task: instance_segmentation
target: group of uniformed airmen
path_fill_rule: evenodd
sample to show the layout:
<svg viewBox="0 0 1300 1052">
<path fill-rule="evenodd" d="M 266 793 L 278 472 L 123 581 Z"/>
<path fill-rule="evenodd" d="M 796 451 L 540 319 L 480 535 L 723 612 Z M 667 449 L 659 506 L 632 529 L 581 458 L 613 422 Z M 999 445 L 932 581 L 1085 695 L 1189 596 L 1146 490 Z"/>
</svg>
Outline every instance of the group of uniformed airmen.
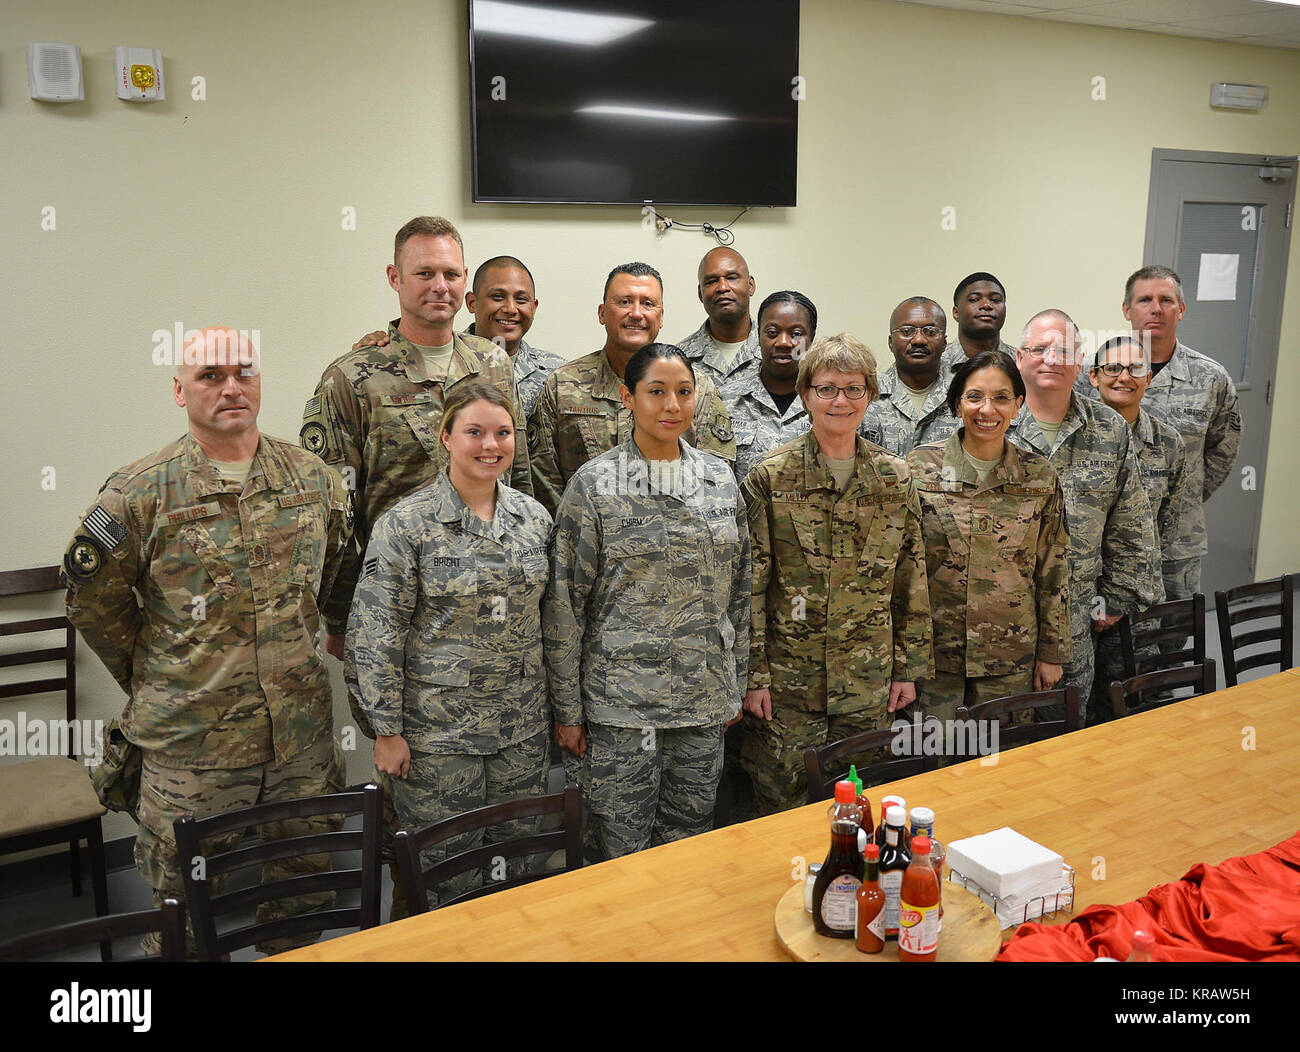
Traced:
<svg viewBox="0 0 1300 1052">
<path fill-rule="evenodd" d="M 661 277 L 643 262 L 613 268 L 598 309 L 605 346 L 569 362 L 525 342 L 538 305 L 532 274 L 513 256 L 480 265 L 467 291 L 462 238 L 447 219 L 419 216 L 399 230 L 388 275 L 401 317 L 329 365 L 305 408 L 299 448 L 259 433 L 260 357 L 232 329 L 203 330 L 172 383 L 190 426 L 182 439 L 113 473 L 79 526 L 63 560 L 69 616 L 129 696 L 121 729 L 143 753 L 136 864 L 159 898 L 182 891 L 171 822 L 258 802 L 317 794 L 343 784 L 322 649 L 343 661 L 353 715 L 375 748 L 391 829 L 545 786 L 545 740 L 554 736 L 593 816 L 592 860 L 707 829 L 723 760 L 722 729 L 746 717 L 726 751 L 751 777 L 764 811 L 800 802 L 804 781 L 793 754 L 855 730 L 885 726 L 911 702 L 946 716 L 974 686 L 1076 684 L 1090 698 L 1096 646 L 1122 615 L 1195 592 L 1206 541 L 1202 505 L 1232 470 L 1241 433 L 1233 382 L 1218 364 L 1177 341 L 1184 294 L 1173 270 L 1146 266 L 1129 278 L 1122 309 L 1135 335 L 1107 343 L 1084 372 L 1079 329 L 1059 310 L 1034 315 L 1014 348 L 1001 341 L 1006 291 L 991 273 L 969 275 L 953 295 L 957 337 L 948 343 L 946 310 L 928 297 L 907 297 L 892 313 L 886 342 L 894 360 L 877 374 L 869 350 L 848 335 L 816 340 L 817 307 L 801 292 L 774 292 L 750 315 L 755 283 L 741 254 L 723 246 L 704 255 L 697 278 L 706 321 L 676 347 L 657 343 L 664 307 Z M 296 899 L 266 906 L 266 917 L 320 906 Z M 467 333 L 452 326 L 463 299 L 476 315 Z M 1009 595 L 1032 611 L 1003 616 Z M 1102 645 L 1103 686 L 1114 654 Z M 406 913 L 399 883 L 392 916 Z"/>
</svg>

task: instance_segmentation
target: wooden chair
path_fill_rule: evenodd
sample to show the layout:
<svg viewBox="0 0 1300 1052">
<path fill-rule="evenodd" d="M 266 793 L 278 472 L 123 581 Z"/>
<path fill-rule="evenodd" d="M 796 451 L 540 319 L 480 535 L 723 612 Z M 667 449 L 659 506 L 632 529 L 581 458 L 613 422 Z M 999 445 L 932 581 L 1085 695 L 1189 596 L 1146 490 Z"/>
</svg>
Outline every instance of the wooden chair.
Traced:
<svg viewBox="0 0 1300 1052">
<path fill-rule="evenodd" d="M 68 843 L 73 896 L 81 896 L 80 840 L 87 843 L 96 916 L 105 916 L 109 911 L 101 819 L 106 812 L 92 788 L 87 766 L 76 758 L 77 744 L 84 756 L 93 754 L 94 745 L 80 740 L 86 727 L 76 721 L 76 631 L 64 615 L 0 624 L 0 637 L 35 636 L 56 631 L 63 633 L 63 645 L 43 648 L 28 639 L 26 649 L 0 654 L 0 668 L 60 661 L 64 665 L 60 675 L 0 685 L 0 699 L 63 691 L 66 735 L 54 727 L 44 736 L 52 755 L 0 764 L 0 854 L 10 854 L 62 843 Z M 57 565 L 0 573 L 0 596 L 15 597 L 62 591 Z M 23 718 L 14 722 L 24 749 L 28 741 Z M 56 736 L 65 739 L 66 755 L 54 754 Z M 104 944 L 104 960 L 111 959 L 111 946 Z"/>
<path fill-rule="evenodd" d="M 1215 592 L 1218 625 L 1221 644 L 1226 687 L 1237 686 L 1239 672 L 1277 663 L 1282 671 L 1293 667 L 1294 611 L 1292 575 L 1287 574 L 1274 579 Z M 1256 645 L 1276 641 L 1278 646 L 1239 658 L 1238 652 Z M 1276 619 L 1279 623 L 1242 632 L 1238 628 L 1242 623 Z"/>
<path fill-rule="evenodd" d="M 1214 692 L 1217 680 L 1214 660 L 1208 658 L 1205 663 L 1137 675 L 1126 680 L 1112 682 L 1109 689 L 1114 713 L 1117 718 L 1151 710 L 1188 698 Z M 1190 694 L 1180 696 L 1169 693 L 1172 689 L 1187 686 L 1194 688 Z M 1165 692 L 1153 697 L 1155 691 Z"/>
<path fill-rule="evenodd" d="M 46 929 L 0 944 L 0 961 L 21 961 L 63 952 L 98 942 L 102 945 L 114 939 L 156 932 L 161 934 L 161 952 L 158 956 L 127 957 L 126 961 L 151 961 L 176 962 L 185 960 L 185 909 L 176 899 L 166 899 L 160 908 L 84 920 Z"/>
<path fill-rule="evenodd" d="M 1069 686 L 1046 691 L 1030 692 L 993 699 L 970 706 L 959 706 L 956 716 L 957 721 L 973 721 L 966 738 L 973 741 L 979 736 L 973 733 L 981 721 L 998 721 L 996 747 L 998 752 L 1076 731 L 1079 727 L 1079 698 L 1077 686 Z M 1032 711 L 1037 715 L 1049 708 L 1063 710 L 1063 717 L 1038 720 L 1027 723 L 1003 723 L 999 717 L 1009 714 Z M 980 754 L 969 750 L 964 757 L 969 760 Z"/>
<path fill-rule="evenodd" d="M 189 815 L 174 822 L 174 829 L 198 956 L 202 961 L 218 961 L 234 949 L 277 938 L 343 927 L 371 928 L 379 923 L 381 883 L 380 852 L 382 789 L 370 783 L 363 790 L 257 805 L 197 820 Z M 259 843 L 216 854 L 203 852 L 202 840 L 265 823 L 335 814 L 347 816 L 362 814 L 361 830 L 329 832 Z M 286 878 L 213 895 L 211 881 L 236 871 L 291 857 L 360 851 L 360 867 Z M 359 905 L 312 912 L 217 933 L 217 918 L 285 897 L 349 889 L 361 891 Z M 205 861 L 200 880 L 188 860 L 198 857 Z"/>
<path fill-rule="evenodd" d="M 1126 615 L 1119 621 L 1119 631 L 1126 676 L 1130 678 L 1139 674 L 1206 662 L 1207 637 L 1204 594 L 1197 593 L 1190 598 L 1166 602 L 1132 615 Z"/>
<path fill-rule="evenodd" d="M 503 880 L 486 882 L 483 886 L 439 901 L 437 908 L 473 899 L 560 873 L 579 869 L 582 865 L 581 797 L 577 786 L 568 782 L 562 792 L 536 797 L 527 797 L 484 806 L 414 830 L 400 829 L 395 836 L 396 852 L 411 915 L 429 912 L 427 890 L 462 872 L 488 865 L 497 859 L 509 859 L 564 850 L 565 860 L 562 868 L 520 874 Z M 560 829 L 506 841 L 484 844 L 456 854 L 425 869 L 420 858 L 424 850 L 449 838 L 509 821 L 559 813 L 563 818 Z"/>
<path fill-rule="evenodd" d="M 835 783 L 847 777 L 848 767 L 845 762 L 850 757 L 867 754 L 892 745 L 903 733 L 908 736 L 908 754 L 900 758 L 857 767 L 857 773 L 865 788 L 938 769 L 939 759 L 938 755 L 925 756 L 915 747 L 918 725 L 908 722 L 906 731 L 897 731 L 892 727 L 863 732 L 835 742 L 806 749 L 804 755 L 808 786 L 809 803 L 832 799 Z"/>
</svg>

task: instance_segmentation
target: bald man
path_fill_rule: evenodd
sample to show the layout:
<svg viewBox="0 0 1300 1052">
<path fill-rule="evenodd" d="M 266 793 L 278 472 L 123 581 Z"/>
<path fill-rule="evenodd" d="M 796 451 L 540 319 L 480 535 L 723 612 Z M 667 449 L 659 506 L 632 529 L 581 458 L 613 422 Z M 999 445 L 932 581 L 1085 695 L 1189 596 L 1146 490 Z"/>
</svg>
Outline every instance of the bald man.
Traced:
<svg viewBox="0 0 1300 1052">
<path fill-rule="evenodd" d="M 77 530 L 62 563 L 69 618 L 128 696 L 119 727 L 142 758 L 135 863 L 159 903 L 166 897 L 183 898 L 182 861 L 177 858 L 172 824 L 185 814 L 200 818 L 255 804 L 319 795 L 341 788 L 341 768 L 334 744 L 331 688 L 317 640 L 320 624 L 319 603 L 327 596 L 352 528 L 351 506 L 341 476 L 308 451 L 258 432 L 262 376 L 258 351 L 237 331 L 212 327 L 191 336 L 171 384 L 174 401 L 187 414 L 188 430 L 181 438 L 111 474 Z M 258 922 L 328 908 L 333 894 L 323 892 L 259 905 Z M 329 869 L 328 856 L 267 864 L 262 875 L 268 881 Z M 339 828 L 332 817 L 281 823 L 278 836 L 303 836 Z M 257 948 L 274 953 L 316 940 L 316 934 L 271 940 Z M 240 836 L 211 841 L 214 853 L 234 848 Z"/>
<path fill-rule="evenodd" d="M 707 316 L 700 328 L 677 344 L 691 360 L 697 377 L 703 374 L 710 379 L 726 401 L 728 397 L 726 387 L 757 373 L 762 363 L 757 328 L 749 312 L 751 298 L 755 291 L 755 282 L 743 257 L 731 247 L 718 247 L 705 254 L 698 268 L 697 295 L 704 307 Z"/>
</svg>

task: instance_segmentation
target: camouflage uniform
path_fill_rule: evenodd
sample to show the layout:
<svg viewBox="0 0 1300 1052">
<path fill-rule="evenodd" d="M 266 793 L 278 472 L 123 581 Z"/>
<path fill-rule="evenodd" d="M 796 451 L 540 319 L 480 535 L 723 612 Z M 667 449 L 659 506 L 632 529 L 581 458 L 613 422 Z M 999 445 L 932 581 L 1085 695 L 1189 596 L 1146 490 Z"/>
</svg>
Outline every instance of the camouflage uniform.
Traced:
<svg viewBox="0 0 1300 1052">
<path fill-rule="evenodd" d="M 755 369 L 742 375 L 719 390 L 732 422 L 736 445 L 735 475 L 742 482 L 750 471 L 768 452 L 806 432 L 811 425 L 804 404 L 797 394 L 784 413 L 779 411 L 772 396 L 763 384 L 759 371 Z"/>
<path fill-rule="evenodd" d="M 891 681 L 914 681 L 932 675 L 931 627 L 921 527 L 921 507 L 905 463 L 859 437 L 855 471 L 843 493 L 837 493 L 830 468 L 820 456 L 816 436 L 811 432 L 774 450 L 750 472 L 743 485 L 753 549 L 752 628 L 748 688 L 770 688 L 772 720 L 745 715 L 746 733 L 742 760 L 754 781 L 761 814 L 806 803 L 805 748 L 889 725 L 888 699 Z"/>
<path fill-rule="evenodd" d="M 919 445 L 944 441 L 958 428 L 958 421 L 949 410 L 946 399 L 954 368 L 945 358 L 937 378 L 919 412 L 915 410 L 906 386 L 898 377 L 895 363 L 891 364 L 878 375 L 879 395 L 868 407 L 859 431 L 864 437 L 899 457 L 904 457 Z"/>
<path fill-rule="evenodd" d="M 664 462 L 648 463 L 631 437 L 580 467 L 567 488 L 556 518 L 551 580 L 542 612 L 554 715 L 562 725 L 587 725 L 588 748 L 581 776 L 590 815 L 586 845 L 588 859 L 597 861 L 703 832 L 710 828 L 722 758 L 722 725 L 740 710 L 749 648 L 750 545 L 740 493 L 728 463 L 681 442 L 680 477 L 677 488 L 655 486 L 652 475 Z"/>
<path fill-rule="evenodd" d="M 1217 490 L 1231 472 L 1238 456 L 1242 429 L 1235 386 L 1226 370 L 1216 361 L 1176 341 L 1174 354 L 1150 383 L 1141 404 L 1153 419 L 1169 424 L 1179 432 L 1185 443 L 1187 483 L 1194 497 L 1186 509 L 1186 523 L 1173 539 L 1162 536 L 1165 592 L 1169 599 L 1188 598 L 1200 590 L 1200 562 L 1208 549 L 1203 503 Z M 1082 373 L 1075 390 L 1099 401 L 1100 395 Z"/>
<path fill-rule="evenodd" d="M 533 347 L 521 339 L 518 349 L 511 357 L 512 369 L 522 413 L 520 420 L 522 425 L 531 414 L 546 378 L 557 368 L 565 363 L 565 359 L 559 355 Z M 464 335 L 475 336 L 475 323 L 470 323 Z"/>
<path fill-rule="evenodd" d="M 749 334 L 746 338 L 743 346 L 729 366 L 724 366 L 719 358 L 718 343 L 712 336 L 708 319 L 694 332 L 676 344 L 691 361 L 697 378 L 707 377 L 720 392 L 726 384 L 747 381 L 751 375 L 756 375 L 761 364 L 761 351 L 756 323 L 751 315 Z"/>
<path fill-rule="evenodd" d="M 632 413 L 623 406 L 620 394 L 621 381 L 610 366 L 603 349 L 563 365 L 547 378 L 528 424 L 528 445 L 533 467 L 534 495 L 554 516 L 567 483 L 584 463 L 630 438 L 633 428 Z M 696 380 L 694 424 L 684 436 L 693 446 L 713 452 L 730 462 L 735 460 L 736 446 L 729 415 L 711 380 L 702 375 Z"/>
<path fill-rule="evenodd" d="M 950 377 L 960 365 L 969 359 L 958 338 L 953 338 L 946 346 L 941 359 L 943 367 L 947 370 Z M 1016 357 L 1016 348 L 1003 341 L 999 336 L 998 350 L 1008 354 L 1014 361 Z"/>
<path fill-rule="evenodd" d="M 1130 426 L 1143 484 L 1154 516 L 1157 540 L 1162 556 L 1161 567 L 1166 589 L 1183 578 L 1184 565 L 1176 553 L 1177 538 L 1195 519 L 1195 509 L 1200 503 L 1187 478 L 1185 447 L 1181 436 L 1170 426 L 1153 417 L 1139 406 L 1137 423 Z M 1112 681 L 1126 678 L 1118 625 L 1099 634 L 1097 641 L 1097 673 L 1094 685 L 1095 705 L 1110 705 L 1107 691 Z M 1168 651 L 1180 649 L 1182 644 L 1177 641 L 1169 641 Z M 1185 598 L 1167 593 L 1166 599 Z"/>
<path fill-rule="evenodd" d="M 378 520 L 368 546 L 349 621 L 345 673 L 348 685 L 379 735 L 403 735 L 412 755 L 407 779 L 390 778 L 397 814 L 404 828 L 416 828 L 486 804 L 544 793 L 549 755 L 549 713 L 543 669 L 540 606 L 549 571 L 547 545 L 552 519 L 536 501 L 498 483 L 496 512 L 490 524 L 477 518 L 444 474 L 427 487 L 401 500 Z M 485 835 L 481 829 L 430 850 L 425 863 L 478 846 Z M 488 830 L 489 840 L 529 834 L 536 820 Z M 483 875 L 472 871 L 455 880 L 445 893 L 457 893 L 479 886 Z"/>
<path fill-rule="evenodd" d="M 1154 522 L 1142 483 L 1137 455 L 1125 420 L 1108 407 L 1076 396 L 1071 401 L 1054 446 L 1050 447 L 1026 403 L 1007 431 L 1007 439 L 1047 457 L 1057 473 L 1065 496 L 1066 525 L 1070 541 L 1070 618 L 1074 654 L 1064 673 L 1063 683 L 1079 686 L 1081 724 L 1106 719 L 1106 711 L 1087 705 L 1094 677 L 1093 613 L 1115 615 L 1140 611 L 1162 600 Z M 1104 610 L 1094 608 L 1098 595 L 1104 600 Z"/>
<path fill-rule="evenodd" d="M 942 719 L 952 719 L 963 700 L 971 696 L 980 701 L 1030 690 L 1036 661 L 1065 665 L 1071 657 L 1067 553 L 1070 541 L 1065 528 L 1064 496 L 1056 473 L 1043 457 L 1006 442 L 1002 463 L 982 482 L 963 453 L 961 429 L 945 442 L 918 447 L 906 457 L 922 506 L 930 605 L 934 620 L 935 678 L 924 683 L 924 709 Z"/>
<path fill-rule="evenodd" d="M 167 896 L 184 897 L 171 822 L 184 813 L 203 818 L 231 807 L 328 792 L 338 786 L 330 683 L 317 643 L 320 597 L 327 595 L 352 529 L 350 500 L 338 474 L 298 447 L 262 434 L 243 488 L 222 478 L 189 434 L 110 476 L 66 551 L 63 574 L 69 618 L 129 696 L 120 724 L 127 738 L 142 750 L 144 762 L 135 857 L 158 902 Z M 258 921 L 319 909 L 333 896 L 314 895 L 259 905 Z M 266 865 L 265 880 L 329 869 L 327 855 Z M 340 826 L 327 817 L 282 824 L 283 833 L 299 836 Z M 304 943 L 301 939 L 277 940 L 261 948 L 277 950 Z"/>
</svg>

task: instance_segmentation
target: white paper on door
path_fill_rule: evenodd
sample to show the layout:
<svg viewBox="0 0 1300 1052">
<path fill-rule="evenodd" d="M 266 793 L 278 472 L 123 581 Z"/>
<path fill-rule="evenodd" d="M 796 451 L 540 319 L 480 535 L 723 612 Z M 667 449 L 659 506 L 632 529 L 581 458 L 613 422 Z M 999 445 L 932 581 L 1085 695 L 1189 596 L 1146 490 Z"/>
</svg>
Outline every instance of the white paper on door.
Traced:
<svg viewBox="0 0 1300 1052">
<path fill-rule="evenodd" d="M 1236 254 L 1202 253 L 1200 257 L 1200 264 L 1196 296 L 1197 301 L 1231 301 L 1236 299 L 1236 289 L 1240 255 Z"/>
</svg>

